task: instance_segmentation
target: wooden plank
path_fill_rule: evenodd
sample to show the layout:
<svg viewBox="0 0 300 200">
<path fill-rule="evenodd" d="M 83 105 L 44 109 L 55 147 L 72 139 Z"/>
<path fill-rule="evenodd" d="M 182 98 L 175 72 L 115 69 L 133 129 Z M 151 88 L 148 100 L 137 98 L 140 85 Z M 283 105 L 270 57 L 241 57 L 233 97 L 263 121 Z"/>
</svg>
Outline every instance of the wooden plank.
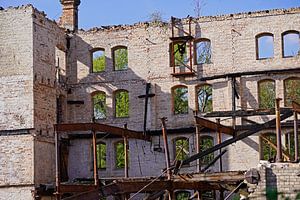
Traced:
<svg viewBox="0 0 300 200">
<path fill-rule="evenodd" d="M 81 193 L 91 191 L 96 189 L 94 188 L 98 188 L 94 185 L 80 185 L 76 184 L 72 185 L 61 184 L 60 187 L 60 193 Z"/>
<path fill-rule="evenodd" d="M 202 127 L 208 128 L 215 131 L 221 131 L 221 132 L 226 134 L 233 135 L 234 131 L 235 130 L 230 127 L 224 126 L 225 125 L 218 124 L 209 120 L 199 117 L 195 116 L 197 125 L 204 126 Z"/>
<path fill-rule="evenodd" d="M 88 131 L 105 132 L 110 133 L 110 134 L 122 137 L 127 136 L 125 137 L 150 141 L 150 137 L 148 136 L 143 135 L 143 134 L 144 133 L 131 130 L 113 126 L 108 125 L 104 124 L 96 123 L 76 123 L 72 124 L 57 124 L 55 125 L 56 131 L 66 132 L 81 131 Z M 91 133 L 86 133 L 89 134 Z"/>
</svg>

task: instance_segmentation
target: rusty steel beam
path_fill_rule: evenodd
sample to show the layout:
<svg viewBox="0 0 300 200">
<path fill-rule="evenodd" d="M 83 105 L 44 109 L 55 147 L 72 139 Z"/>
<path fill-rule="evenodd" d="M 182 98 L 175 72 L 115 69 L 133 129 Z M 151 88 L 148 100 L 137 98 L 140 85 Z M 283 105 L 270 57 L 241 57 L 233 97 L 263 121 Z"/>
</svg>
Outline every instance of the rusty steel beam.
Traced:
<svg viewBox="0 0 300 200">
<path fill-rule="evenodd" d="M 226 134 L 233 135 L 234 131 L 235 130 L 230 127 L 225 126 L 211 121 L 197 116 L 195 116 L 197 125 L 200 125 L 206 128 L 208 128 L 215 131 L 221 131 L 221 132 Z"/>
<path fill-rule="evenodd" d="M 122 137 L 126 136 L 129 138 L 139 139 L 143 140 L 150 141 L 150 137 L 148 136 L 143 135 L 143 134 L 144 133 L 131 130 L 113 126 L 108 125 L 104 124 L 96 123 L 76 123 L 72 124 L 56 124 L 55 127 L 57 131 L 65 132 L 82 131 L 88 131 L 105 132 L 110 133 L 110 134 Z"/>
<path fill-rule="evenodd" d="M 165 120 L 166 122 L 166 118 L 161 118 L 162 128 L 162 129 L 164 144 L 165 153 L 166 165 L 168 178 L 170 181 L 171 177 L 170 160 L 169 150 L 168 143 L 167 134 L 166 125 Z"/>
<path fill-rule="evenodd" d="M 298 132 L 298 113 L 294 111 L 294 138 L 295 154 L 294 161 L 297 162 L 299 161 L 299 147 Z"/>
<path fill-rule="evenodd" d="M 251 129 L 245 132 L 240 134 L 233 138 L 229 139 L 206 150 L 197 154 L 195 154 L 184 160 L 183 159 L 182 165 L 187 164 L 203 157 L 211 153 L 227 146 L 233 143 L 243 139 L 258 132 L 262 130 L 270 127 L 276 124 L 276 119 L 273 119 L 263 124 L 256 125 Z M 280 119 L 281 121 L 290 117 L 294 114 L 293 113 L 291 110 L 286 110 L 280 117 Z M 175 169 L 173 170 L 177 170 L 179 169 Z"/>
<path fill-rule="evenodd" d="M 276 113 L 276 136 L 277 142 L 276 157 L 276 161 L 278 162 L 282 162 L 283 160 L 282 150 L 281 133 L 281 125 L 280 121 L 281 123 L 280 116 L 280 101 L 282 100 L 281 98 L 277 98 L 276 101 L 275 105 L 276 109 L 275 107 Z"/>
<path fill-rule="evenodd" d="M 97 186 L 93 185 L 86 185 L 80 184 L 82 185 L 76 184 L 72 184 L 74 185 L 70 184 L 66 185 L 67 184 L 61 184 L 60 187 L 60 192 L 63 193 L 80 193 L 92 191 L 97 189 Z"/>
</svg>

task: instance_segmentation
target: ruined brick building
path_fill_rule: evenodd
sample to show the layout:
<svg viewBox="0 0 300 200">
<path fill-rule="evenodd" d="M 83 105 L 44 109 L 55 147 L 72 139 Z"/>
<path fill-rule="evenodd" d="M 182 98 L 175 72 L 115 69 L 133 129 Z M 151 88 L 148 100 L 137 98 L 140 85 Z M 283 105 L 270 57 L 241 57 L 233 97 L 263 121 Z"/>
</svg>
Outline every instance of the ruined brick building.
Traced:
<svg viewBox="0 0 300 200">
<path fill-rule="evenodd" d="M 266 199 L 265 194 L 268 188 L 294 199 L 300 190 L 300 171 L 297 134 L 300 93 L 300 63 L 299 50 L 300 8 L 271 10 L 218 16 L 180 19 L 174 18 L 168 23 L 158 21 L 116 26 L 94 28 L 86 31 L 78 29 L 78 14 L 79 0 L 61 0 L 63 13 L 58 23 L 50 20 L 44 14 L 30 5 L 0 10 L 0 199 L 99 199 L 99 195 L 117 199 L 129 199 L 158 198 L 168 193 L 172 199 L 186 199 L 192 194 L 198 199 L 222 199 L 232 191 L 256 199 Z M 244 181 L 244 172 L 252 168 L 258 169 L 248 174 L 248 182 Z M 278 161 L 271 164 L 267 161 Z"/>
</svg>

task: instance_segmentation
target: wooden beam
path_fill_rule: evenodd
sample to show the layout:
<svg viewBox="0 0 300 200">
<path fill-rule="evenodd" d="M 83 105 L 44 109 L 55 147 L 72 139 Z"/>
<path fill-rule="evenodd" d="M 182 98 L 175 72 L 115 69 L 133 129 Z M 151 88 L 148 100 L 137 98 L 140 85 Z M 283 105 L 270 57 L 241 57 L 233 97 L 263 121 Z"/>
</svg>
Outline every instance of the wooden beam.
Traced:
<svg viewBox="0 0 300 200">
<path fill-rule="evenodd" d="M 195 116 L 197 125 L 204 126 L 202 127 L 208 128 L 217 132 L 217 131 L 221 131 L 221 132 L 226 134 L 233 135 L 234 131 L 235 130 L 230 127 L 225 126 L 200 117 Z"/>
<path fill-rule="evenodd" d="M 96 123 L 76 123 L 72 124 L 56 124 L 55 127 L 57 131 L 66 132 L 83 131 L 87 131 L 106 132 L 111 134 L 114 135 L 122 137 L 126 136 L 129 138 L 141 139 L 142 140 L 150 141 L 150 137 L 148 136 L 143 135 L 143 134 L 144 133 L 131 130 L 113 126 L 104 124 Z"/>
<path fill-rule="evenodd" d="M 77 185 L 79 184 L 70 185 L 72 184 L 68 185 L 62 184 L 60 186 L 60 192 L 63 193 L 81 193 L 95 190 L 96 189 L 98 188 L 94 185 Z"/>
</svg>

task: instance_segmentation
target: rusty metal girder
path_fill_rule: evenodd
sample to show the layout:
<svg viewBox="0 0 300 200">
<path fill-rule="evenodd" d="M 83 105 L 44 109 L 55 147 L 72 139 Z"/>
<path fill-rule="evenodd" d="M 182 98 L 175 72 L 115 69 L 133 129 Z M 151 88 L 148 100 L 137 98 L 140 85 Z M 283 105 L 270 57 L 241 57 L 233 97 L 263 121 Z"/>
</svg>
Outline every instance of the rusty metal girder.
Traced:
<svg viewBox="0 0 300 200">
<path fill-rule="evenodd" d="M 195 115 L 197 125 L 204 126 L 202 127 L 208 128 L 217 132 L 218 131 L 219 131 L 226 134 L 233 135 L 234 131 L 235 130 L 230 127 L 224 126 L 225 125 L 218 124 L 209 120 L 196 116 Z"/>
<path fill-rule="evenodd" d="M 77 184 L 72 185 L 61 184 L 60 187 L 60 192 L 63 193 L 80 193 L 92 191 L 98 188 L 96 187 L 98 186 L 92 185 L 84 185 L 80 184 L 82 185 Z"/>
<path fill-rule="evenodd" d="M 88 131 L 105 132 L 118 136 L 123 137 L 125 136 L 129 138 L 139 139 L 143 140 L 150 141 L 150 137 L 145 135 L 144 136 L 142 132 L 139 132 L 131 130 L 113 126 L 108 125 L 104 124 L 96 123 L 76 123 L 72 124 L 56 124 L 55 127 L 56 131 L 60 132 L 65 132 L 84 131 Z"/>
</svg>

